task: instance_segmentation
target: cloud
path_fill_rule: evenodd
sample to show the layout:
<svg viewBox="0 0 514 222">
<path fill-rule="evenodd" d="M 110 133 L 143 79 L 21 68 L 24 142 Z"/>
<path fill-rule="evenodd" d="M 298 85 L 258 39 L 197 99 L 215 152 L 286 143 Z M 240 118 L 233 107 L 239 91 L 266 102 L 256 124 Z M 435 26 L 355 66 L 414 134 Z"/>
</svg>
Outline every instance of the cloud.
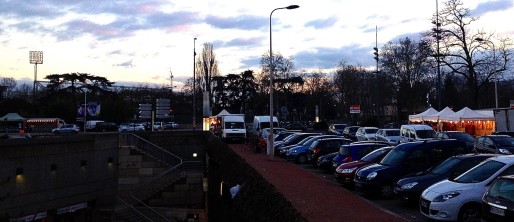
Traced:
<svg viewBox="0 0 514 222">
<path fill-rule="evenodd" d="M 304 51 L 297 54 L 293 56 L 294 58 L 295 65 L 297 69 L 310 69 L 315 67 L 323 69 L 329 69 L 337 66 L 338 62 L 342 60 L 346 61 L 350 64 L 366 66 L 370 66 L 374 64 L 373 56 L 370 48 L 366 48 L 354 46 L 347 46 L 349 47 L 335 48 L 328 48 L 324 47 L 320 48 L 310 51 Z M 361 56 L 354 56 L 357 55 L 365 55 L 369 53 L 369 57 Z"/>
<path fill-rule="evenodd" d="M 476 8 L 471 11 L 471 15 L 476 16 L 481 16 L 489 12 L 499 11 L 506 10 L 513 7 L 514 4 L 512 0 L 498 0 L 496 1 L 490 1 L 482 3 L 479 4 Z"/>
<path fill-rule="evenodd" d="M 328 28 L 334 25 L 338 20 L 336 17 L 331 17 L 329 18 L 316 20 L 310 21 L 305 24 L 306 27 L 312 27 L 316 29 L 319 29 Z"/>
<path fill-rule="evenodd" d="M 204 20 L 207 24 L 220 29 L 231 29 L 252 30 L 260 30 L 268 27 L 268 22 L 267 18 L 263 17 L 255 16 L 250 16 L 242 15 L 244 16 L 230 17 L 210 16 L 206 16 Z"/>
<path fill-rule="evenodd" d="M 133 68 L 136 66 L 134 65 L 132 60 L 127 61 L 122 63 L 115 64 L 112 66 L 117 67 L 132 68 Z"/>
<path fill-rule="evenodd" d="M 217 47 L 244 47 L 246 48 L 258 46 L 265 40 L 268 38 L 262 37 L 250 37 L 248 38 L 237 38 L 227 41 L 217 41 L 213 42 L 213 45 Z"/>
</svg>

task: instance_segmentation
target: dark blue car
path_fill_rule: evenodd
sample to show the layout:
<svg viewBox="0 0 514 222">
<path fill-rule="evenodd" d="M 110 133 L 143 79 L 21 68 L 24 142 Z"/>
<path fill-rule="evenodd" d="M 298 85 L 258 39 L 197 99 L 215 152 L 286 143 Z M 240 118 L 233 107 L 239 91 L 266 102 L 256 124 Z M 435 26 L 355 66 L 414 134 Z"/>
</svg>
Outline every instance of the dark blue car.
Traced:
<svg viewBox="0 0 514 222">
<path fill-rule="evenodd" d="M 319 135 L 321 136 L 316 136 L 306 137 L 309 138 L 305 142 L 301 144 L 291 148 L 286 151 L 284 156 L 286 160 L 296 162 L 294 163 L 302 164 L 307 163 L 307 153 L 309 149 L 310 146 L 317 140 L 327 138 L 336 138 L 341 136 L 331 135 Z"/>
<path fill-rule="evenodd" d="M 362 157 L 375 150 L 382 147 L 388 146 L 390 145 L 386 143 L 376 142 L 367 142 L 363 143 L 353 143 L 349 145 L 344 145 L 340 147 L 338 152 L 336 156 L 332 159 L 331 164 L 331 168 L 333 172 L 339 165 L 353 161 L 362 159 Z"/>
</svg>

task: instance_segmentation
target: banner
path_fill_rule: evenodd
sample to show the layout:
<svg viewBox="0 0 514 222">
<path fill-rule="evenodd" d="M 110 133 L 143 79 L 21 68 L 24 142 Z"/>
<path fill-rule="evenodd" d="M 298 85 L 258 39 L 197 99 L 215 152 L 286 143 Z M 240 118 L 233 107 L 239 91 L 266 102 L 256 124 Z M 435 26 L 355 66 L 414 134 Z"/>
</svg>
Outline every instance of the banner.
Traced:
<svg viewBox="0 0 514 222">
<path fill-rule="evenodd" d="M 84 113 L 86 112 L 87 117 L 96 117 L 100 116 L 101 106 L 100 102 L 88 102 L 86 106 L 86 109 L 84 109 L 84 103 L 82 103 L 78 104 L 77 109 L 77 117 L 84 117 Z"/>
</svg>

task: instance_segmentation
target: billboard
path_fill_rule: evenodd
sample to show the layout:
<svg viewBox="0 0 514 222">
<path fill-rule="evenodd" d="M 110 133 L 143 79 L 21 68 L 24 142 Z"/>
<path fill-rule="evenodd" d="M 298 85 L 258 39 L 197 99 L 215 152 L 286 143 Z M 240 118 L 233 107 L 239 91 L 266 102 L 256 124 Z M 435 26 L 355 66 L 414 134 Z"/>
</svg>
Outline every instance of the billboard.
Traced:
<svg viewBox="0 0 514 222">
<path fill-rule="evenodd" d="M 77 118 L 84 117 L 85 113 L 87 116 L 85 117 L 99 117 L 99 116 L 101 112 L 101 106 L 100 102 L 87 102 L 86 109 L 85 108 L 85 107 L 83 102 L 77 105 Z"/>
</svg>

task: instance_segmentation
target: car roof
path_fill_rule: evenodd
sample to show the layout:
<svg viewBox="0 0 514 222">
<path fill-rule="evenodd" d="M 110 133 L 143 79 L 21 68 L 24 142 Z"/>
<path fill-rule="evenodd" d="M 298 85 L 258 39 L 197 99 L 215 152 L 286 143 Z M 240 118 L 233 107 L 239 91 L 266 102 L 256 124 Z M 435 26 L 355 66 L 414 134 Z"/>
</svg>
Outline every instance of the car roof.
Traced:
<svg viewBox="0 0 514 222">
<path fill-rule="evenodd" d="M 433 140 L 414 141 L 412 142 L 402 143 L 396 146 L 396 148 L 403 150 L 411 149 L 413 147 L 420 146 L 431 145 L 435 143 L 444 143 L 442 144 L 448 143 L 450 144 L 455 143 L 459 143 L 461 144 L 465 142 L 454 139 L 449 139 L 441 140 L 431 139 Z"/>
<path fill-rule="evenodd" d="M 488 160 L 493 160 L 508 164 L 513 164 L 514 162 L 514 155 L 497 155 L 499 156 L 492 157 Z"/>
</svg>

